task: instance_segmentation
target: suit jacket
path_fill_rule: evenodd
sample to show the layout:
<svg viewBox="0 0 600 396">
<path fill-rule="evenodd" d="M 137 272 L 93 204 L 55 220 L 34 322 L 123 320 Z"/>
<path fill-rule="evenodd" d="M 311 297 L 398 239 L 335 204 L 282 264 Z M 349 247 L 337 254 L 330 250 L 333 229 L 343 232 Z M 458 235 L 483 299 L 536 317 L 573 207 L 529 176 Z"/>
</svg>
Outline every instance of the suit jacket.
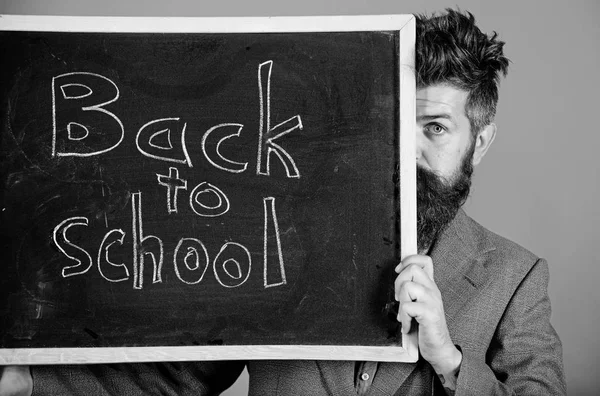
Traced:
<svg viewBox="0 0 600 396">
<path fill-rule="evenodd" d="M 32 396 L 65 396 L 70 395 L 93 396 L 138 396 L 155 395 L 168 396 L 217 395 L 234 383 L 244 368 L 245 362 L 180 362 L 176 363 L 162 362 L 155 363 L 132 363 L 79 365 L 32 366 L 31 371 L 33 379 L 33 391 Z"/>
<path fill-rule="evenodd" d="M 463 356 L 458 379 L 456 395 L 564 395 L 566 390 L 562 361 L 562 345 L 550 322 L 551 307 L 547 293 L 548 267 L 546 262 L 518 245 L 487 230 L 470 218 L 461 210 L 438 239 L 430 254 L 434 265 L 434 279 L 442 294 L 446 318 L 452 340 L 461 349 Z M 275 395 L 356 395 L 354 384 L 355 362 L 333 361 L 254 361 L 248 363 L 250 378 L 250 395 L 262 396 Z M 422 359 L 416 363 L 380 363 L 369 392 L 372 396 L 445 394 L 430 365 Z"/>
<path fill-rule="evenodd" d="M 431 251 L 435 280 L 442 294 L 447 322 L 453 342 L 461 348 L 463 354 L 456 395 L 562 395 L 566 393 L 560 340 L 550 323 L 550 302 L 547 294 L 548 264 L 521 247 L 488 231 L 467 216 L 462 210 L 440 236 Z M 35 395 L 136 395 L 155 394 L 178 395 L 207 395 L 218 394 L 234 382 L 246 362 L 189 362 L 180 364 L 170 363 L 32 367 Z M 250 375 L 250 396 L 355 395 L 354 382 L 355 362 L 333 361 L 251 361 L 246 364 Z M 415 363 L 380 363 L 368 394 L 375 396 L 444 394 L 430 365 L 422 359 Z"/>
</svg>

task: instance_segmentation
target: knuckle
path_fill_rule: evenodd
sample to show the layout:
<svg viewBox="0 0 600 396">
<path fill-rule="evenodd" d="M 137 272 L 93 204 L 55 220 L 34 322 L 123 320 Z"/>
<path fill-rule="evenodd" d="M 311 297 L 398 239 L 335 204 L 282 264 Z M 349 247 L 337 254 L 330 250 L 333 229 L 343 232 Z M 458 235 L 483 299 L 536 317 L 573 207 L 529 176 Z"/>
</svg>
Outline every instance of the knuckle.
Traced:
<svg viewBox="0 0 600 396">
<path fill-rule="evenodd" d="M 413 277 L 416 271 L 420 270 L 420 266 L 416 264 L 412 263 L 406 267 L 406 270 L 407 276 Z"/>
<path fill-rule="evenodd" d="M 405 258 L 402 262 L 403 266 L 406 267 L 412 265 L 414 265 L 419 260 L 418 255 L 412 255 L 405 257 Z"/>
<path fill-rule="evenodd" d="M 403 287 L 403 291 L 405 292 L 407 300 L 412 301 L 410 296 L 413 296 L 418 292 L 419 286 L 413 282 L 406 282 Z"/>
</svg>

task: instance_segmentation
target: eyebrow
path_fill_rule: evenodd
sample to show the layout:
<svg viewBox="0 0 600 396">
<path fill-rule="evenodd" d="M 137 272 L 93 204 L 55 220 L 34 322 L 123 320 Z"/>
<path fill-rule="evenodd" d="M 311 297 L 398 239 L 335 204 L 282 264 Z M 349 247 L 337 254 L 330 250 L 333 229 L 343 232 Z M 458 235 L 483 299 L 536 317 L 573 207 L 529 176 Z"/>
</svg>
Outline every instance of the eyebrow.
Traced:
<svg viewBox="0 0 600 396">
<path fill-rule="evenodd" d="M 445 113 L 441 113 L 439 114 L 425 115 L 421 115 L 417 116 L 417 120 L 420 121 L 429 121 L 437 119 L 446 119 L 452 123 L 454 125 L 456 124 L 453 117 L 449 114 Z"/>
</svg>

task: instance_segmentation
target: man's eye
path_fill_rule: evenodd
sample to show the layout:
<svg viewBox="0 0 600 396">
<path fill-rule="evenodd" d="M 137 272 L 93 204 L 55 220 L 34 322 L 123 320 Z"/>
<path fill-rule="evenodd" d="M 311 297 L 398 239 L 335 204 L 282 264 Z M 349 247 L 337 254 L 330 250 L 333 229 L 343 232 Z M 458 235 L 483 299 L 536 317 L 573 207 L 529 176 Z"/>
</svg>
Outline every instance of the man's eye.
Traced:
<svg viewBox="0 0 600 396">
<path fill-rule="evenodd" d="M 430 124 L 425 127 L 425 128 L 427 132 L 437 135 L 439 135 L 445 132 L 446 130 L 444 127 L 438 124 Z"/>
</svg>

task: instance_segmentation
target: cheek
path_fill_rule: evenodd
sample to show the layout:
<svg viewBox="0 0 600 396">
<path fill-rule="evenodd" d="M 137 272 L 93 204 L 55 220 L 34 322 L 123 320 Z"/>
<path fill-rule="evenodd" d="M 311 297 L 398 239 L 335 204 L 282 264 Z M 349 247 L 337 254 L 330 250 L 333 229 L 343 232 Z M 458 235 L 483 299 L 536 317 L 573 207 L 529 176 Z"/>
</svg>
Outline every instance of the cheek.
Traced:
<svg viewBox="0 0 600 396">
<path fill-rule="evenodd" d="M 430 150 L 424 155 L 425 167 L 435 172 L 441 176 L 449 179 L 453 177 L 460 165 L 460 161 L 464 154 L 464 150 L 456 147 L 450 147 L 446 146 L 444 147 L 437 147 Z"/>
</svg>

